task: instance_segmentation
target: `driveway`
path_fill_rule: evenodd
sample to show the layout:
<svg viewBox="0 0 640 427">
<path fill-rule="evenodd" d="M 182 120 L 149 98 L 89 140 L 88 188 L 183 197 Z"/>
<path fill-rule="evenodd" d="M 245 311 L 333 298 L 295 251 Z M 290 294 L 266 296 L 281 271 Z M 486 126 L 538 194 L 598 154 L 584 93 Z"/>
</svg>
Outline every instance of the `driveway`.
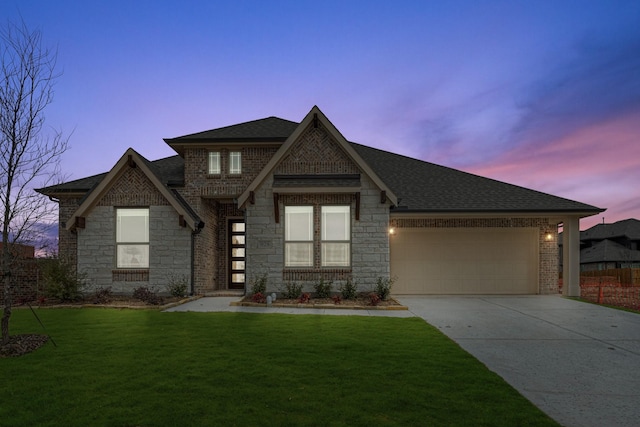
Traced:
<svg viewBox="0 0 640 427">
<path fill-rule="evenodd" d="M 504 379 L 537 406 L 564 426 L 640 426 L 640 315 L 566 299 L 559 296 L 482 296 L 472 297 L 434 296 L 430 297 L 402 297 L 398 299 L 412 312 L 440 330 Z"/>
</svg>

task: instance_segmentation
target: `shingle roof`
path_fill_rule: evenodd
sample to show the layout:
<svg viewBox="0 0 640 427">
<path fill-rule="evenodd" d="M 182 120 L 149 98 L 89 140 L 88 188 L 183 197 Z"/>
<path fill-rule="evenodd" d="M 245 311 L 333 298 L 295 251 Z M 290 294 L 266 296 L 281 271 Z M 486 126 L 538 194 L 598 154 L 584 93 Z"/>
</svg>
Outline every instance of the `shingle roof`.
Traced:
<svg viewBox="0 0 640 427">
<path fill-rule="evenodd" d="M 640 261 L 640 251 L 635 250 L 631 250 L 617 243 L 610 240 L 604 240 L 594 244 L 593 246 L 581 250 L 580 255 L 580 263 L 585 264 L 603 262 L 636 262 Z"/>
<path fill-rule="evenodd" d="M 265 141 L 284 142 L 287 138 L 297 127 L 298 123 L 272 116 L 267 118 L 247 122 L 173 138 L 164 139 L 168 144 L 188 142 L 233 142 L 237 141 L 248 142 L 256 142 Z"/>
<path fill-rule="evenodd" d="M 468 173 L 355 143 L 350 143 L 353 148 L 399 199 L 395 212 L 538 212 L 599 213 L 602 209 L 582 203 Z M 274 117 L 262 119 L 165 140 L 170 145 L 178 146 L 182 143 L 252 141 L 285 141 L 297 127 L 298 123 Z M 184 161 L 179 155 L 148 163 L 162 183 L 178 185 L 184 180 Z M 89 190 L 99 183 L 106 173 L 39 190 L 42 194 L 47 194 Z"/>
<path fill-rule="evenodd" d="M 358 153 L 396 194 L 399 200 L 396 211 L 441 212 L 581 212 L 597 213 L 602 210 L 593 206 L 540 192 L 419 160 L 353 143 L 351 144 Z"/>
<path fill-rule="evenodd" d="M 621 237 L 625 237 L 631 240 L 640 240 L 640 221 L 635 218 L 628 219 L 609 224 L 598 224 L 582 232 L 581 233 L 581 240 L 585 241 L 590 240 L 600 240 L 617 238 Z"/>
</svg>

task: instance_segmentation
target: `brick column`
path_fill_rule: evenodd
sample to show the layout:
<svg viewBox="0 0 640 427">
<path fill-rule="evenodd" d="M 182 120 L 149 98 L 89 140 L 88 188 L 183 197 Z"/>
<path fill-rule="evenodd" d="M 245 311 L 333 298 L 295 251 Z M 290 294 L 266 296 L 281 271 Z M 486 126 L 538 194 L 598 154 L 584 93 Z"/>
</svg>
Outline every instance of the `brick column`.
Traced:
<svg viewBox="0 0 640 427">
<path fill-rule="evenodd" d="M 563 295 L 570 297 L 580 297 L 580 240 L 579 217 L 566 217 L 563 222 Z"/>
</svg>

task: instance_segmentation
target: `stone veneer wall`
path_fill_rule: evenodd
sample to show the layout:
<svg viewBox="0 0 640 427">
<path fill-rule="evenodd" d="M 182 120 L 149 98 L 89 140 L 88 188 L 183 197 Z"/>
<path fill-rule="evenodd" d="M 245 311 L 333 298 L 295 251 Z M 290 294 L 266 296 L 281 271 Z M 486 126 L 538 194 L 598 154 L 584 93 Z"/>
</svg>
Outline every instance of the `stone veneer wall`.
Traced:
<svg viewBox="0 0 640 427">
<path fill-rule="evenodd" d="M 557 224 L 549 218 L 404 218 L 392 217 L 389 227 L 398 228 L 471 228 L 475 227 L 482 228 L 500 228 L 533 227 L 538 229 L 539 267 L 539 294 L 551 294 L 558 293 L 558 239 Z M 547 239 L 547 235 L 551 235 L 551 239 Z"/>
<path fill-rule="evenodd" d="M 76 229 L 77 243 L 78 270 L 87 274 L 90 288 L 112 286 L 112 292 L 129 294 L 138 286 L 155 286 L 160 291 L 164 291 L 171 275 L 191 281 L 191 229 L 179 226 L 179 215 L 157 189 L 138 168 L 128 168 L 88 214 L 85 221 L 85 229 Z M 116 229 L 116 207 L 149 207 L 149 226 L 150 264 L 148 269 L 116 269 L 116 247 L 115 243 Z"/>
<path fill-rule="evenodd" d="M 361 173 L 360 206 L 360 219 L 355 219 L 355 195 L 351 193 L 330 193 L 331 189 L 319 194 L 281 194 L 278 199 L 280 219 L 277 224 L 274 217 L 273 176 L 269 176 L 255 191 L 255 204 L 246 204 L 247 242 L 247 288 L 250 292 L 251 281 L 266 273 L 269 292 L 279 292 L 287 281 L 304 285 L 303 291 L 313 291 L 313 284 L 322 279 L 334 281 L 334 291 L 349 278 L 355 281 L 361 291 L 367 291 L 372 289 L 378 277 L 389 278 L 390 262 L 388 233 L 389 215 L 389 203 L 380 203 L 380 190 L 343 151 L 337 141 L 321 125 L 316 128 L 311 126 L 305 130 L 289 152 L 275 169 L 275 174 L 334 174 Z M 324 204 L 349 204 L 351 208 L 351 266 L 347 268 L 306 268 L 284 269 L 284 206 L 288 204 L 311 204 L 318 208 Z M 319 248 L 317 244 L 314 251 L 317 258 Z M 315 224 L 318 231 L 320 224 Z M 320 216 L 316 214 L 316 222 Z"/>
</svg>

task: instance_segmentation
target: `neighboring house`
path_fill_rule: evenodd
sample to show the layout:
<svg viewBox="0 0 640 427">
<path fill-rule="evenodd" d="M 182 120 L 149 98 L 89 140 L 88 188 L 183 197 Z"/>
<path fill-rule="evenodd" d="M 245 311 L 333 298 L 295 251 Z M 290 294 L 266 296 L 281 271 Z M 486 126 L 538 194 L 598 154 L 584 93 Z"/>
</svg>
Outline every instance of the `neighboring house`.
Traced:
<svg viewBox="0 0 640 427">
<path fill-rule="evenodd" d="M 576 293 L 579 219 L 603 211 L 596 207 L 474 175 L 347 141 L 316 106 L 298 123 L 273 117 L 164 140 L 178 155 L 150 162 L 131 148 L 126 151 L 110 172 L 37 190 L 58 200 L 60 213 L 59 252 L 76 260 L 78 269 L 87 273 L 94 285 L 126 293 L 141 285 L 164 285 L 172 275 L 187 278 L 195 295 L 230 289 L 249 290 L 251 280 L 266 275 L 269 292 L 279 291 L 286 282 L 297 282 L 309 290 L 319 280 L 332 280 L 336 286 L 353 279 L 362 291 L 370 289 L 378 278 L 396 277 L 393 294 L 544 294 L 557 292 L 558 265 L 557 224 L 564 223 L 567 252 L 566 265 L 575 265 L 565 283 L 576 283 L 568 293 Z"/>
<path fill-rule="evenodd" d="M 626 268 L 640 268 L 640 221 L 636 219 L 627 219 L 609 224 L 598 224 L 580 233 L 580 271 L 587 271 Z"/>
</svg>

